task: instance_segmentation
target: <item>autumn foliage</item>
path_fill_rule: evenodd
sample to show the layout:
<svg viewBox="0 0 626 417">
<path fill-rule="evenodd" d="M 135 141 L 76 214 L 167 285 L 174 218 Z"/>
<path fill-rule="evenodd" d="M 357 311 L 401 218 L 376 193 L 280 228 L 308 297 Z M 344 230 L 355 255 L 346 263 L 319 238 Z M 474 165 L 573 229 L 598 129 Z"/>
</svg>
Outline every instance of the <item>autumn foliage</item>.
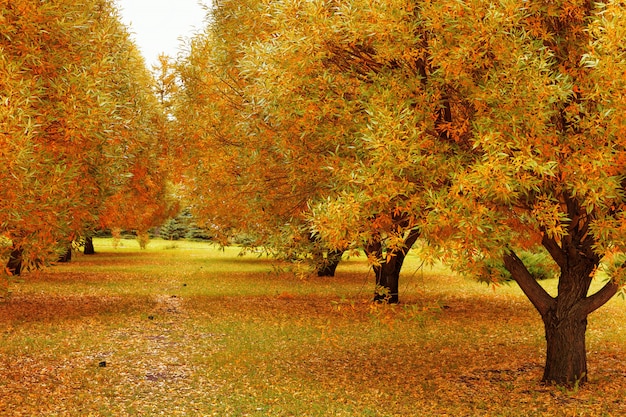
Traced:
<svg viewBox="0 0 626 417">
<path fill-rule="evenodd" d="M 159 109 L 150 89 L 151 81 L 140 56 L 109 0 L 79 2 L 60 0 L 43 2 L 27 0 L 9 1 L 3 0 L 0 4 L 0 178 L 0 222 L 3 241 L 1 257 L 29 267 L 55 258 L 57 252 L 66 250 L 71 241 L 98 227 L 112 211 L 104 205 L 106 201 L 134 182 L 146 181 L 146 172 L 157 169 L 158 151 L 153 144 L 159 141 Z M 152 188 L 159 189 L 162 179 L 158 178 Z M 127 200 L 137 197 L 136 193 L 123 198 Z M 10 268 L 14 274 L 19 269 Z"/>
<path fill-rule="evenodd" d="M 212 210 L 205 216 L 220 225 L 222 217 L 272 232 L 264 218 L 278 208 L 295 207 L 294 218 L 322 241 L 333 248 L 365 248 L 375 269 L 399 263 L 419 234 L 428 244 L 425 252 L 445 259 L 456 269 L 488 281 L 499 281 L 485 266 L 494 261 L 502 262 L 544 319 L 548 348 L 544 381 L 570 384 L 586 381 L 585 335 L 587 315 L 603 305 L 622 285 L 624 243 L 624 76 L 626 64 L 623 51 L 625 9 L 621 2 L 591 3 L 586 1 L 466 2 L 275 1 L 218 2 L 207 32 L 198 37 L 184 68 L 184 108 L 193 110 L 193 141 L 202 175 L 193 175 L 194 190 Z M 542 245 L 560 270 L 558 295 L 550 296 L 536 281 L 516 253 Z M 601 264 L 609 268 L 609 280 L 595 295 L 587 292 Z M 289 204 L 292 196 L 304 204 Z M 279 223 L 289 223 L 282 211 Z"/>
<path fill-rule="evenodd" d="M 279 121 L 269 112 L 267 99 L 252 95 L 257 88 L 252 71 L 261 70 L 253 66 L 241 68 L 236 65 L 244 56 L 241 46 L 250 44 L 255 40 L 271 37 L 273 23 L 257 17 L 264 13 L 261 3 L 251 0 L 221 2 L 214 12 L 213 21 L 190 42 L 188 55 L 177 64 L 181 88 L 174 101 L 174 115 L 178 125 L 179 153 L 187 163 L 184 185 L 191 207 L 198 218 L 225 240 L 236 233 L 247 233 L 253 245 L 280 246 L 294 239 L 305 245 L 310 244 L 309 233 L 303 226 L 303 215 L 311 198 L 328 186 L 328 171 L 319 171 L 320 158 L 333 147 L 332 143 L 320 141 L 304 150 L 305 138 L 293 140 L 300 130 L 309 128 L 312 124 L 304 120 L 294 125 L 291 120 Z"/>
<path fill-rule="evenodd" d="M 426 260 L 444 259 L 456 271 L 496 284 L 504 278 L 490 265 L 502 264 L 540 315 L 545 327 L 547 351 L 543 380 L 571 386 L 587 381 L 586 338 L 587 317 L 607 302 L 624 284 L 626 135 L 626 55 L 626 7 L 622 2 L 554 1 L 373 1 L 225 0 L 216 2 L 205 30 L 189 41 L 187 54 L 175 63 L 162 57 L 155 84 L 109 0 L 90 0 L 86 2 L 17 0 L 0 2 L 0 218 L 3 259 L 8 259 L 9 273 L 16 273 L 15 261 L 28 266 L 46 261 L 75 238 L 98 227 L 126 227 L 142 232 L 168 214 L 167 174 L 175 178 L 186 202 L 199 220 L 225 239 L 240 232 L 247 235 L 250 244 L 272 247 L 287 257 L 331 257 L 345 250 L 364 250 L 376 274 L 377 300 L 397 302 L 399 273 L 408 251 L 417 241 Z M 543 289 L 519 254 L 540 249 L 549 255 L 560 275 L 555 296 Z M 600 276 L 608 277 L 595 292 L 589 289 Z"/>
<path fill-rule="evenodd" d="M 478 3 L 437 4 L 424 13 L 425 20 L 437 30 L 431 45 L 432 60 L 438 63 L 443 79 L 472 106 L 472 146 L 475 159 L 456 171 L 449 192 L 433 200 L 433 209 L 429 214 L 430 226 L 452 224 L 457 226 L 442 245 L 456 251 L 456 258 L 471 270 L 480 267 L 484 259 L 502 255 L 507 268 L 541 315 L 546 328 L 547 356 L 544 380 L 567 384 L 586 381 L 585 334 L 588 315 L 608 301 L 623 283 L 623 266 L 616 254 L 625 252 L 622 221 L 624 216 L 623 111 L 622 83 L 626 62 L 614 45 L 622 39 L 619 32 L 625 21 L 624 6 L 620 3 L 594 4 L 587 2 L 533 3 L 522 9 L 513 3 L 492 7 Z M 558 294 L 552 297 L 537 283 L 516 253 L 521 247 L 534 244 L 542 244 L 560 270 Z M 589 294 L 589 288 L 601 264 L 609 268 L 609 278 L 596 294 Z M 431 236 L 441 238 L 436 226 Z"/>
</svg>

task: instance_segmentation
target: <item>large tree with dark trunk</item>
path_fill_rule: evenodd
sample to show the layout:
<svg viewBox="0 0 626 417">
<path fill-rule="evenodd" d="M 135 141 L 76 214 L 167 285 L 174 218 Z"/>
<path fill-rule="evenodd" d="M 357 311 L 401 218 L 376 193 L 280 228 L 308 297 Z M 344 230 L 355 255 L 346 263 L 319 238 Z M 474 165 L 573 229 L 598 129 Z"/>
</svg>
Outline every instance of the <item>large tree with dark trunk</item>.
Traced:
<svg viewBox="0 0 626 417">
<path fill-rule="evenodd" d="M 591 296 L 587 295 L 596 269 L 599 265 L 600 257 L 589 247 L 593 239 L 578 239 L 562 248 L 552 242 L 546 242 L 557 252 L 552 255 L 559 259 L 561 273 L 559 278 L 558 295 L 554 297 L 550 296 L 528 271 L 514 251 L 510 251 L 503 256 L 505 265 L 540 314 L 544 322 L 547 347 L 546 363 L 543 377 L 543 381 L 568 384 L 587 381 L 587 371 L 585 338 L 587 323 L 587 316 L 605 303 L 616 293 L 618 286 L 615 282 L 609 281 L 598 291 Z M 565 256 L 564 251 L 571 253 Z M 581 247 L 586 249 L 579 251 Z"/>
<path fill-rule="evenodd" d="M 626 11 L 623 2 L 601 4 L 585 1 L 528 1 L 522 7 L 516 2 L 434 2 L 422 10 L 425 24 L 432 28 L 429 53 L 443 80 L 471 105 L 472 155 L 452 176 L 451 189 L 433 196 L 426 233 L 432 241 L 438 240 L 454 255 L 455 266 L 490 279 L 498 278 L 485 276 L 484 260 L 502 257 L 506 268 L 540 314 L 544 322 L 547 350 L 543 381 L 569 385 L 587 381 L 585 341 L 587 317 L 610 299 L 622 284 L 623 268 L 620 254 L 626 250 L 624 175 L 626 171 L 626 101 L 623 94 L 625 87 L 626 57 L 623 53 L 626 23 Z M 557 296 L 551 296 L 537 282 L 517 255 L 519 249 L 542 244 L 560 270 Z M 601 265 L 608 267 L 608 280 L 593 291 L 591 286 Z"/>
<path fill-rule="evenodd" d="M 465 114 L 461 100 L 449 102 L 456 92 L 445 90 L 438 77 L 432 77 L 425 47 L 427 40 L 413 2 L 307 2 L 286 1 L 265 3 L 258 7 L 272 36 L 260 36 L 238 49 L 241 53 L 236 67 L 245 78 L 247 87 L 243 92 L 265 127 L 273 127 L 275 131 L 265 137 L 261 147 L 276 150 L 291 164 L 291 170 L 322 185 L 316 194 L 307 195 L 307 210 L 301 215 L 306 219 L 312 233 L 328 246 L 340 250 L 365 250 L 376 276 L 376 301 L 398 302 L 398 280 L 404 258 L 418 236 L 419 225 L 427 211 L 427 194 L 433 189 L 446 186 L 448 172 L 459 163 L 456 148 L 466 143 Z M 252 133 L 256 142 L 260 138 L 257 127 Z"/>
</svg>

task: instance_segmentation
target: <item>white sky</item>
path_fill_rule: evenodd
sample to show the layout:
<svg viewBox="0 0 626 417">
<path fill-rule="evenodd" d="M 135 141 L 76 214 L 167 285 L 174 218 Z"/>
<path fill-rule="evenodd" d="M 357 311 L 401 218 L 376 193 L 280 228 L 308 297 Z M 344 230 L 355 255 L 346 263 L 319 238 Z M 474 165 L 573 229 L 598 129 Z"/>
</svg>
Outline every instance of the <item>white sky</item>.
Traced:
<svg viewBox="0 0 626 417">
<path fill-rule="evenodd" d="M 162 53 L 176 57 L 181 47 L 180 38 L 190 38 L 194 32 L 200 31 L 204 26 L 203 22 L 206 13 L 201 4 L 211 5 L 213 0 L 116 0 L 123 22 L 129 27 L 135 41 L 145 58 L 148 69 L 156 64 L 158 55 Z"/>
</svg>

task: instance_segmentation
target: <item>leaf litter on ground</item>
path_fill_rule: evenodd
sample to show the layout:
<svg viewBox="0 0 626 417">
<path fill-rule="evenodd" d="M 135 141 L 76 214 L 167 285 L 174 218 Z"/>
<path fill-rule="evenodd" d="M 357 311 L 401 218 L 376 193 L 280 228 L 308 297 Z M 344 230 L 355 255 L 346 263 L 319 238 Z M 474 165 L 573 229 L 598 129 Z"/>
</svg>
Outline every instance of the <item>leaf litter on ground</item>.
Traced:
<svg viewBox="0 0 626 417">
<path fill-rule="evenodd" d="M 624 317 L 624 301 L 614 300 L 606 308 L 611 312 L 591 317 L 588 337 L 590 382 L 579 390 L 540 385 L 544 345 L 540 318 L 515 287 L 491 291 L 485 286 L 439 271 L 418 278 L 406 277 L 402 305 L 372 305 L 362 287 L 369 277 L 359 262 L 347 262 L 334 279 L 296 278 L 287 273 L 274 273 L 269 260 L 255 263 L 256 270 L 236 271 L 236 255 L 202 247 L 193 253 L 194 261 L 171 249 L 165 259 L 159 250 L 104 253 L 103 258 L 82 256 L 69 265 L 50 269 L 15 285 L 12 297 L 0 304 L 0 416 L 150 416 L 154 415 L 241 416 L 446 416 L 616 416 L 626 414 L 626 364 L 624 358 L 625 332 L 617 325 Z"/>
</svg>

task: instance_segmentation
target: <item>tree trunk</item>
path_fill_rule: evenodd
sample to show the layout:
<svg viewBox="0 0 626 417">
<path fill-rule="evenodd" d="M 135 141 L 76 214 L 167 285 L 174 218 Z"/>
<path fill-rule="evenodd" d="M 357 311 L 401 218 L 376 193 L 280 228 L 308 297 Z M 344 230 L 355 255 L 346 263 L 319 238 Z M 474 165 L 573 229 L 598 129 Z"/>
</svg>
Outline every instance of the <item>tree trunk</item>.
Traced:
<svg viewBox="0 0 626 417">
<path fill-rule="evenodd" d="M 393 253 L 390 258 L 378 265 L 374 265 L 373 268 L 376 278 L 376 288 L 373 302 L 385 302 L 391 304 L 395 304 L 399 303 L 399 278 L 402 265 L 406 254 L 401 251 L 396 251 L 399 253 Z"/>
<path fill-rule="evenodd" d="M 93 238 L 90 236 L 85 238 L 84 254 L 87 255 L 91 255 L 95 254 L 95 249 L 93 243 Z"/>
<path fill-rule="evenodd" d="M 587 322 L 586 316 L 582 317 L 578 314 L 571 312 L 564 317 L 558 317 L 556 309 L 551 309 L 542 317 L 545 325 L 545 335 L 547 344 L 546 361 L 542 381 L 549 383 L 555 383 L 561 385 L 570 386 L 586 382 L 587 378 L 587 369 L 585 337 Z"/>
<path fill-rule="evenodd" d="M 61 255 L 58 259 L 58 262 L 64 263 L 72 261 L 71 260 L 72 255 L 72 251 L 71 244 L 67 249 L 65 253 Z"/>
<path fill-rule="evenodd" d="M 376 287 L 373 301 L 394 304 L 399 303 L 399 279 L 402 266 L 408 252 L 420 235 L 417 230 L 411 230 L 407 235 L 405 239 L 403 248 L 390 251 L 384 257 L 381 241 L 374 242 L 367 247 L 365 251 L 368 256 L 376 258 L 380 263 L 373 266 L 376 280 Z"/>
<path fill-rule="evenodd" d="M 340 250 L 329 250 L 326 256 L 320 263 L 317 267 L 317 273 L 318 277 L 334 277 L 336 269 L 340 262 L 342 258 L 344 251 Z"/>
<path fill-rule="evenodd" d="M 9 259 L 6 266 L 7 270 L 13 275 L 16 276 L 21 275 L 22 269 L 22 254 L 23 252 L 21 248 L 17 248 L 14 246 L 10 254 Z"/>
<path fill-rule="evenodd" d="M 310 233 L 308 236 L 309 241 L 313 244 L 312 256 L 315 263 L 315 270 L 318 277 L 334 277 L 336 269 L 342 258 L 344 250 L 336 249 L 326 249 L 324 245 L 315 233 Z"/>
<path fill-rule="evenodd" d="M 599 264 L 600 259 L 590 251 L 570 250 L 569 245 L 564 249 L 552 240 L 544 237 L 544 244 L 561 268 L 557 297 L 551 297 L 537 282 L 514 252 L 510 252 L 504 256 L 505 266 L 540 314 L 544 323 L 547 348 L 543 382 L 569 386 L 584 383 L 587 379 L 587 369 L 585 339 L 587 316 L 608 301 L 617 291 L 618 285 L 610 280 L 601 290 L 587 297 L 594 271 Z"/>
<path fill-rule="evenodd" d="M 594 272 L 600 262 L 598 257 L 590 258 L 578 252 L 570 251 L 561 270 L 558 287 L 558 295 L 548 309 L 540 312 L 544 323 L 547 346 L 546 359 L 543 381 L 565 385 L 572 385 L 587 381 L 587 372 L 585 338 L 588 311 L 583 308 Z"/>
</svg>

